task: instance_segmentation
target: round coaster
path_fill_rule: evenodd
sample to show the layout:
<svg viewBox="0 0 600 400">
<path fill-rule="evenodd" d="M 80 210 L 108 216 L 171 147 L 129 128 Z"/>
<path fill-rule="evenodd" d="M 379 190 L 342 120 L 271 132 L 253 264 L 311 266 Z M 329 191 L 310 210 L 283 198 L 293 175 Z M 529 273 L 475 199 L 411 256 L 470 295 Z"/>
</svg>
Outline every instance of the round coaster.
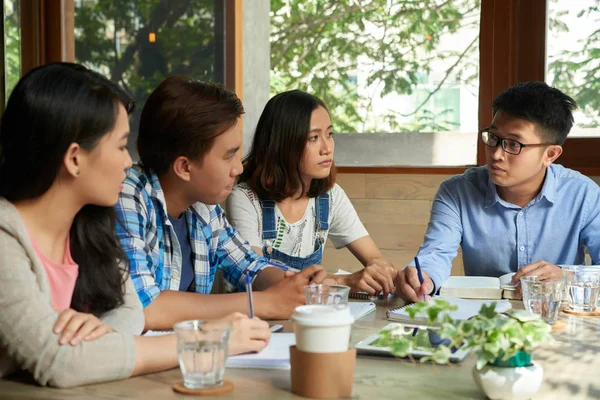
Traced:
<svg viewBox="0 0 600 400">
<path fill-rule="evenodd" d="M 558 331 L 563 329 L 567 327 L 567 323 L 565 321 L 561 320 L 558 320 L 554 323 L 556 324 L 551 325 L 552 331 Z"/>
<path fill-rule="evenodd" d="M 585 312 L 575 311 L 566 306 L 563 311 L 568 314 L 579 316 L 600 316 L 600 309 L 597 308 L 595 311 L 591 312 Z"/>
<path fill-rule="evenodd" d="M 179 381 L 174 383 L 172 387 L 174 391 L 187 395 L 200 396 L 217 396 L 226 394 L 233 391 L 234 387 L 232 380 L 224 379 L 221 386 L 207 388 L 195 389 L 190 389 L 185 387 L 183 381 Z"/>
</svg>

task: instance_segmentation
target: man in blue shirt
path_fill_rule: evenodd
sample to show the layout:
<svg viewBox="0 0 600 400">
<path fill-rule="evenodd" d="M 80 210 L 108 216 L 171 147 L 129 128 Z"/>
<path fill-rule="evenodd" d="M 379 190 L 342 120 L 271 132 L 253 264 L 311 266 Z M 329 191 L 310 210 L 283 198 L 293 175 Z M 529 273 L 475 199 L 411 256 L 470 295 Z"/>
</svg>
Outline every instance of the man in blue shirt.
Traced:
<svg viewBox="0 0 600 400">
<path fill-rule="evenodd" d="M 531 275 L 550 279 L 562 277 L 561 264 L 583 264 L 585 248 L 589 251 L 593 263 L 600 263 L 600 187 L 590 179 L 577 172 L 552 163 L 562 154 L 562 147 L 573 124 L 572 112 L 576 107 L 574 100 L 558 90 L 540 82 L 527 82 L 509 88 L 493 101 L 494 116 L 490 127 L 480 130 L 481 139 L 485 145 L 487 165 L 471 169 L 442 183 L 432 205 L 431 216 L 424 242 L 419 249 L 417 256 L 423 271 L 424 282 L 420 284 L 414 264 L 409 264 L 395 279 L 397 294 L 405 300 L 416 301 L 435 292 L 450 275 L 451 263 L 461 245 L 466 275 L 493 276 L 514 272 L 513 283 L 517 283 L 522 276 Z"/>
<path fill-rule="evenodd" d="M 257 317 L 271 319 L 288 319 L 295 307 L 305 303 L 304 286 L 310 282 L 319 283 L 328 276 L 320 266 L 312 266 L 293 276 L 287 275 L 279 268 L 267 268 L 267 260 L 257 255 L 228 222 L 219 204 L 231 193 L 236 177 L 242 172 L 241 155 L 242 131 L 238 121 L 243 111 L 242 104 L 235 94 L 215 84 L 208 84 L 181 77 L 171 77 L 161 83 L 148 99 L 142 111 L 137 145 L 141 163 L 128 170 L 116 208 L 120 223 L 117 227 L 117 234 L 128 257 L 131 278 L 144 308 L 147 329 L 170 329 L 175 322 L 190 319 L 207 319 L 220 318 L 231 313 L 249 311 L 246 293 L 210 295 L 217 270 L 221 270 L 225 279 L 238 289 L 244 291 L 247 278 L 251 279 L 255 288 L 254 304 Z M 247 336 L 258 330 L 250 327 Z"/>
</svg>

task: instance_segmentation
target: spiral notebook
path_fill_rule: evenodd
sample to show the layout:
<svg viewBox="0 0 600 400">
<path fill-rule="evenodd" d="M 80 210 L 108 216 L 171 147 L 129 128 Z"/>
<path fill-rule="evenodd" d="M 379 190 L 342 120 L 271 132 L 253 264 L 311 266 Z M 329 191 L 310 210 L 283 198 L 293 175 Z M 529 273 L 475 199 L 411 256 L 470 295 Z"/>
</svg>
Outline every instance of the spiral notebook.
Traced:
<svg viewBox="0 0 600 400">
<path fill-rule="evenodd" d="M 482 305 L 489 305 L 495 301 L 463 299 L 454 297 L 444 296 L 437 296 L 433 298 L 447 300 L 451 305 L 455 305 L 459 308 L 454 311 L 450 311 L 449 315 L 456 320 L 466 320 L 478 314 Z M 407 324 L 420 324 L 427 325 L 428 321 L 427 317 L 423 315 L 416 315 L 415 319 L 411 319 L 405 309 L 408 305 L 389 310 L 386 314 L 388 319 L 389 320 L 406 323 Z M 496 312 L 503 312 L 507 311 L 512 307 L 509 301 L 505 299 L 496 301 Z"/>
</svg>

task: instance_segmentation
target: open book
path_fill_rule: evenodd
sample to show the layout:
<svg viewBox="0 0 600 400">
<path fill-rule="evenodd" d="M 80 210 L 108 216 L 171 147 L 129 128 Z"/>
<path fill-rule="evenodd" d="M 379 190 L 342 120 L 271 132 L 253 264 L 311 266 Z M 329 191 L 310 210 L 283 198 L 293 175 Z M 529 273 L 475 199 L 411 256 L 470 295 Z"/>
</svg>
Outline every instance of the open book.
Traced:
<svg viewBox="0 0 600 400">
<path fill-rule="evenodd" d="M 450 311 L 449 315 L 456 320 L 466 320 L 478 314 L 483 304 L 488 305 L 495 301 L 461 299 L 447 296 L 436 296 L 435 298 L 446 300 L 452 305 L 456 305 L 458 309 L 454 311 Z M 393 321 L 402 322 L 406 324 L 418 324 L 427 325 L 428 321 L 427 316 L 416 314 L 415 319 L 411 319 L 409 315 L 405 310 L 406 306 L 397 308 L 387 311 L 387 318 Z M 508 311 L 511 307 L 509 300 L 497 300 L 495 309 L 498 313 Z"/>
<path fill-rule="evenodd" d="M 516 286 L 510 285 L 511 280 L 514 273 L 509 273 L 498 278 L 492 277 L 470 276 L 450 276 L 446 282 L 441 286 L 440 293 L 441 296 L 450 296 L 462 298 L 477 299 L 511 299 L 515 298 Z"/>
</svg>

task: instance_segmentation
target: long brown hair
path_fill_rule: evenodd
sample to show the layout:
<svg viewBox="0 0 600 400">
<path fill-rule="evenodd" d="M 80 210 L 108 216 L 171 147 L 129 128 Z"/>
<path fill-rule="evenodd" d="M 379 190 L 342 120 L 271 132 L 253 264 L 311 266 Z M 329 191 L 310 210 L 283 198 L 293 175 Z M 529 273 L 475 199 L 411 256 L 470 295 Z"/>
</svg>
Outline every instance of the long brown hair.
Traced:
<svg viewBox="0 0 600 400">
<path fill-rule="evenodd" d="M 245 182 L 262 198 L 277 201 L 294 196 L 300 189 L 303 194 L 306 190 L 301 173 L 302 160 L 310 127 L 312 112 L 319 107 L 327 108 L 323 101 L 316 96 L 297 90 L 293 90 L 278 94 L 268 101 L 259 119 L 254 136 L 250 152 L 243 161 L 244 170 L 238 181 Z M 313 179 L 308 190 L 308 197 L 315 197 L 330 190 L 335 183 L 335 165 L 332 165 L 329 176 L 322 179 Z"/>
</svg>

